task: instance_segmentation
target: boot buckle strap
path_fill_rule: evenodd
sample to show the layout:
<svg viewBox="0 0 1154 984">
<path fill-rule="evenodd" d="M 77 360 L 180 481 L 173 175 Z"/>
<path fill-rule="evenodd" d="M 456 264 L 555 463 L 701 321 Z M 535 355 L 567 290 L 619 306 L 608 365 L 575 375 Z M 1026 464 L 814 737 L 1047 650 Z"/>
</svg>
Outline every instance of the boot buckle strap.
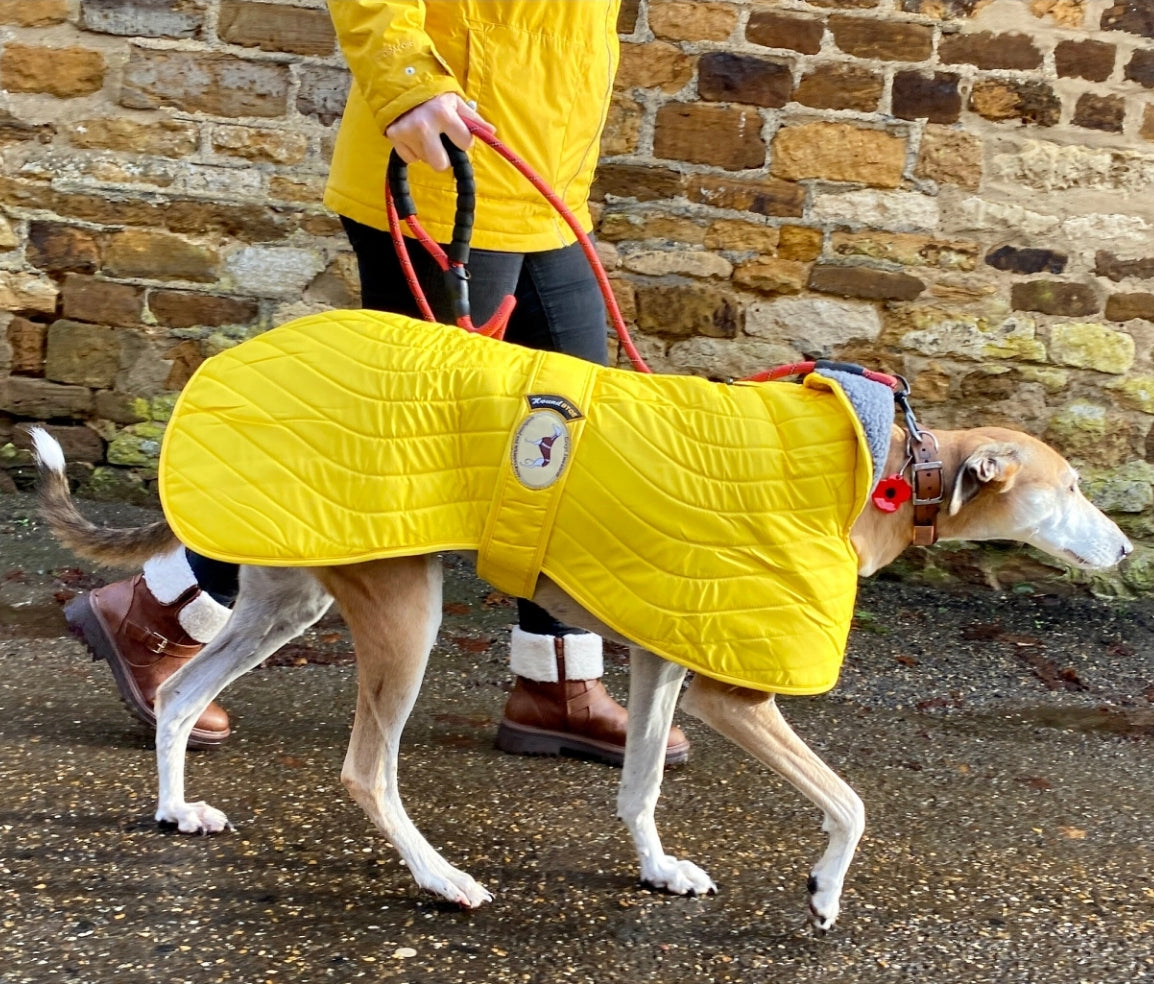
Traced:
<svg viewBox="0 0 1154 984">
<path fill-rule="evenodd" d="M 162 655 L 166 654 L 169 641 L 166 637 L 152 630 L 148 630 L 144 635 L 142 642 L 149 651 L 155 654 Z"/>
<path fill-rule="evenodd" d="M 151 629 L 128 621 L 127 626 L 130 636 L 152 654 L 183 659 L 189 658 L 197 653 L 202 647 L 198 645 L 189 646 L 174 642 L 165 636 Z"/>
</svg>

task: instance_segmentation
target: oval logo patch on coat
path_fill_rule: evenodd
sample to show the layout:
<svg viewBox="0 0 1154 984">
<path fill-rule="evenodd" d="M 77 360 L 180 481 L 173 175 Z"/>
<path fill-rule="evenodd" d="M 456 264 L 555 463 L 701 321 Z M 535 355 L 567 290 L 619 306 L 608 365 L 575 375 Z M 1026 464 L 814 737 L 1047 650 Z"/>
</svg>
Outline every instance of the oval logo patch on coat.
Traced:
<svg viewBox="0 0 1154 984">
<path fill-rule="evenodd" d="M 537 410 L 529 414 L 519 425 L 514 437 L 512 449 L 512 464 L 514 473 L 521 484 L 531 489 L 543 489 L 553 484 L 563 472 L 571 452 L 571 440 L 563 417 L 552 410 Z"/>
</svg>

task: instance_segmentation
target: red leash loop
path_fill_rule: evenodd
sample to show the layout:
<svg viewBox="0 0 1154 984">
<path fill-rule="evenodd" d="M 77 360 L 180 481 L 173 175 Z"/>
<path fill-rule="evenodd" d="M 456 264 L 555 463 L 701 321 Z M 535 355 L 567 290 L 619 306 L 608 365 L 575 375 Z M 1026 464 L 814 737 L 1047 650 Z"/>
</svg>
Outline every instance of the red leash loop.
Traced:
<svg viewBox="0 0 1154 984">
<path fill-rule="evenodd" d="M 614 332 L 635 370 L 645 373 L 653 372 L 645 362 L 633 342 L 624 321 L 604 268 L 589 237 L 582 228 L 576 217 L 564 202 L 523 159 L 496 137 L 493 133 L 470 120 L 465 120 L 466 125 L 473 134 L 516 168 L 553 207 L 575 235 L 594 273 L 604 298 Z"/>
</svg>

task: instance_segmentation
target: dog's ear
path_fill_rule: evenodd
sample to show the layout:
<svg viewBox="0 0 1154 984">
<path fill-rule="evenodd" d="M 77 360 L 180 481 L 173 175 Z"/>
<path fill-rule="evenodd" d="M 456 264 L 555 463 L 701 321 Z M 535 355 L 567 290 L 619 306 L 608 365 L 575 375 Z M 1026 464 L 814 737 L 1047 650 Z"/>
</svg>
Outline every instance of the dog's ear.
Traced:
<svg viewBox="0 0 1154 984">
<path fill-rule="evenodd" d="M 948 514 L 954 516 L 986 486 L 995 487 L 997 492 L 1004 493 L 1012 487 L 1021 467 L 1021 454 L 1014 445 L 1005 443 L 993 443 L 980 446 L 967 457 L 957 472 L 949 502 Z"/>
</svg>

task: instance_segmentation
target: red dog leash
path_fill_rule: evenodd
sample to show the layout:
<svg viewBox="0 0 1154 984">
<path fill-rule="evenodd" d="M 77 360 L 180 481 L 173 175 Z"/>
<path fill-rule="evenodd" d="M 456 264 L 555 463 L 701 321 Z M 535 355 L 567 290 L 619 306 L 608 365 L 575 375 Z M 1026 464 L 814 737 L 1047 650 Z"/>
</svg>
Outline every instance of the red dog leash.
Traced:
<svg viewBox="0 0 1154 984">
<path fill-rule="evenodd" d="M 425 320 L 436 320 L 416 277 L 400 227 L 401 220 L 443 271 L 454 306 L 454 319 L 459 326 L 491 337 L 502 338 L 515 302 L 511 294 L 505 298 L 489 321 L 478 328 L 474 326 L 469 311 L 467 280 L 467 264 L 476 198 L 476 190 L 471 165 L 465 152 L 442 135 L 442 142 L 449 156 L 457 188 L 457 197 L 452 239 L 447 252 L 431 238 L 419 223 L 407 179 L 407 166 L 393 149 L 389 160 L 385 193 L 391 236 L 406 279 Z M 554 208 L 576 236 L 598 282 L 616 336 L 636 371 L 651 373 L 631 338 L 595 247 L 572 211 L 528 164 L 488 130 L 466 119 L 469 130 L 516 168 Z"/>
</svg>

